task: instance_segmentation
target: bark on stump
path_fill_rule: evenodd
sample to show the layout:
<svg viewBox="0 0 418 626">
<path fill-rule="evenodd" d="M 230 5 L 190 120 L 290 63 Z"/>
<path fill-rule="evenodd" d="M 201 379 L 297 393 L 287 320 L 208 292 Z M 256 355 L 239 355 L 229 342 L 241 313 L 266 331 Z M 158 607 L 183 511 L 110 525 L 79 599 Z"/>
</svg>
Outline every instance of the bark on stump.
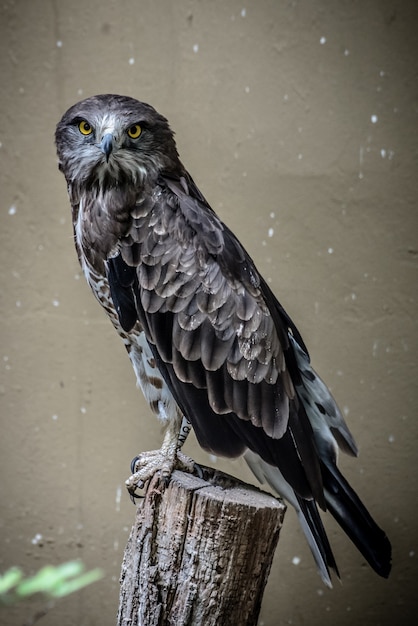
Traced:
<svg viewBox="0 0 418 626">
<path fill-rule="evenodd" d="M 162 490 L 157 476 L 147 485 L 145 496 L 138 504 L 136 519 L 126 547 L 122 567 L 118 626 L 255 626 L 286 508 L 282 501 L 223 473 L 209 468 L 203 468 L 204 479 L 175 470 L 168 486 Z"/>
</svg>

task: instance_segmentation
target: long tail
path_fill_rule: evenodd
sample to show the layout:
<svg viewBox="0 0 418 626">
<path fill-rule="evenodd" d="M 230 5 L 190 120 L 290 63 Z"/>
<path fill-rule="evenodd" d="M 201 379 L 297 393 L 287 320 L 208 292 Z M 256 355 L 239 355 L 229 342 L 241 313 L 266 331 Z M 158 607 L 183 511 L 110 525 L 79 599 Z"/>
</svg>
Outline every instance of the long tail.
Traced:
<svg viewBox="0 0 418 626">
<path fill-rule="evenodd" d="M 267 482 L 272 488 L 277 493 L 293 506 L 297 514 L 299 522 L 304 533 L 322 579 L 327 586 L 333 588 L 329 569 L 333 569 L 339 578 L 339 574 L 335 559 L 319 514 L 317 506 L 314 500 L 305 500 L 299 497 L 284 478 L 279 469 L 268 464 L 253 452 L 248 450 L 243 457 L 261 484 Z"/>
<path fill-rule="evenodd" d="M 339 524 L 366 559 L 370 565 L 380 576 L 388 577 L 391 566 L 391 548 L 390 543 L 384 532 L 376 524 L 354 491 L 341 474 L 336 466 L 322 464 L 325 497 L 328 509 Z M 339 576 L 338 568 L 315 502 L 314 500 L 304 500 L 297 495 L 278 469 L 266 463 L 255 453 L 248 451 L 244 457 L 250 468 L 261 483 L 266 482 L 281 496 L 295 508 L 302 529 L 304 533 L 314 558 L 321 578 L 328 587 L 332 587 L 330 568 Z"/>
<path fill-rule="evenodd" d="M 391 568 L 391 545 L 385 533 L 375 522 L 355 492 L 343 476 L 336 465 L 329 463 L 323 463 L 322 469 L 323 475 L 325 495 L 328 509 L 341 527 L 377 574 L 383 577 L 388 578 Z"/>
</svg>

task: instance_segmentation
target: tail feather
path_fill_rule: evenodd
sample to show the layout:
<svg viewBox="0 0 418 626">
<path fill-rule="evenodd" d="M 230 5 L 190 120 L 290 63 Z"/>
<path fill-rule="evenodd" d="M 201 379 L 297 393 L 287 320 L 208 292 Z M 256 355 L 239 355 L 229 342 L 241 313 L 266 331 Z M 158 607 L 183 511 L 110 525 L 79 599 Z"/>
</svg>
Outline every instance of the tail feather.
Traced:
<svg viewBox="0 0 418 626">
<path fill-rule="evenodd" d="M 244 457 L 250 468 L 260 483 L 266 482 L 295 509 L 298 519 L 315 561 L 319 573 L 326 586 L 333 588 L 329 569 L 333 569 L 339 578 L 339 573 L 335 559 L 319 514 L 317 506 L 314 500 L 307 500 L 299 497 L 284 478 L 279 469 L 268 464 L 252 451 L 248 450 Z"/>
<path fill-rule="evenodd" d="M 324 482 L 325 499 L 329 511 L 376 573 L 385 578 L 389 576 L 391 565 L 391 545 L 385 533 L 378 527 L 357 495 L 344 478 L 336 466 L 332 462 L 326 463 L 322 462 L 321 466 Z M 253 452 L 247 451 L 244 457 L 250 468 L 261 483 L 266 482 L 295 509 L 298 519 L 316 563 L 320 575 L 323 581 L 328 587 L 332 587 L 330 568 L 339 577 L 339 571 L 315 501 L 302 498 L 296 494 L 290 484 L 286 481 L 278 468 L 270 465 Z"/>
<path fill-rule="evenodd" d="M 357 456 L 358 450 L 354 439 L 334 399 L 325 384 L 311 366 L 308 354 L 293 336 L 289 333 L 289 340 L 292 347 L 299 378 L 295 388 L 311 424 L 316 447 L 320 461 L 324 492 L 327 508 L 374 570 L 383 577 L 388 577 L 391 567 L 391 545 L 383 530 L 379 528 L 357 495 L 337 468 L 338 448 L 352 456 Z"/>
<path fill-rule="evenodd" d="M 316 504 L 313 500 L 309 501 L 298 498 L 300 509 L 296 508 L 298 519 L 315 561 L 322 580 L 328 587 L 332 588 L 330 573 L 331 568 L 339 579 L 340 577 L 337 565 Z"/>
<path fill-rule="evenodd" d="M 329 511 L 376 573 L 383 577 L 388 578 L 391 568 L 391 545 L 388 538 L 384 532 L 375 522 L 357 495 L 343 476 L 336 465 L 329 463 L 323 463 L 323 472 L 325 495 Z"/>
</svg>

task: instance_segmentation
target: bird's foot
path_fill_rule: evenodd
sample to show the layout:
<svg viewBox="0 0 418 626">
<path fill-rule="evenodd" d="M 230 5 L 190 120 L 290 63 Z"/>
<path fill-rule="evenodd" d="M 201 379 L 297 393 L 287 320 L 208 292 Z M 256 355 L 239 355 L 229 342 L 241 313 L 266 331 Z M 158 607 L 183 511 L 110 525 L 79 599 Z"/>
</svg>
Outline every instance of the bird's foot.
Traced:
<svg viewBox="0 0 418 626">
<path fill-rule="evenodd" d="M 161 480 L 164 485 L 168 485 L 172 472 L 176 469 L 190 473 L 199 473 L 199 466 L 190 458 L 177 449 L 174 454 L 170 454 L 162 449 L 158 449 L 141 453 L 132 460 L 131 465 L 132 475 L 124 482 L 133 501 L 140 496 L 136 492 L 137 489 L 142 489 L 147 481 L 148 481 L 158 472 Z"/>
</svg>

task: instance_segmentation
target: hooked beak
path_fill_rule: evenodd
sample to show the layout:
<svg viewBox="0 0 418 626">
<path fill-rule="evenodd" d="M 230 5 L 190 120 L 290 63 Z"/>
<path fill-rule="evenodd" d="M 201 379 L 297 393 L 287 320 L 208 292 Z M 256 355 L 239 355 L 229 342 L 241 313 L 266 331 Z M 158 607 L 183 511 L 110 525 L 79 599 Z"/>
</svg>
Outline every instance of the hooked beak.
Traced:
<svg viewBox="0 0 418 626">
<path fill-rule="evenodd" d="M 113 149 L 113 135 L 109 133 L 105 135 L 104 135 L 101 142 L 99 147 L 106 157 L 106 162 L 110 161 L 109 160 L 110 154 L 112 153 Z"/>
</svg>

